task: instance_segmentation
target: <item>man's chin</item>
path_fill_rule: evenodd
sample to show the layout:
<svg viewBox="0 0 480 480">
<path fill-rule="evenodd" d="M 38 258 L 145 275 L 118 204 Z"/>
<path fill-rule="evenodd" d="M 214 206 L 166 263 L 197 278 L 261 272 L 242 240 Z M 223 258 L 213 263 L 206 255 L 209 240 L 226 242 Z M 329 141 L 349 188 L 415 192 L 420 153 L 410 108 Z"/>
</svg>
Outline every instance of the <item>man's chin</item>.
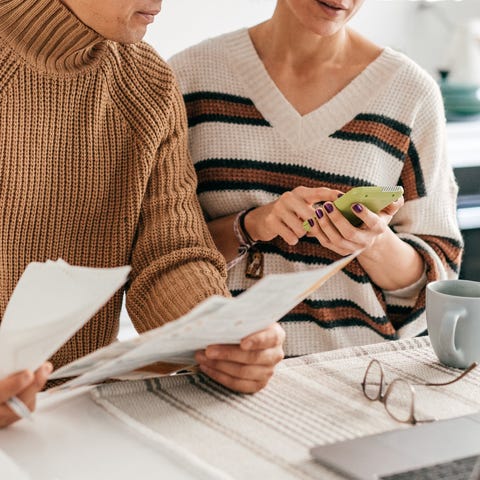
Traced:
<svg viewBox="0 0 480 480">
<path fill-rule="evenodd" d="M 127 32 L 123 32 L 116 34 L 112 34 L 105 37 L 109 40 L 122 44 L 126 45 L 138 43 L 138 42 L 142 41 L 146 33 L 146 28 L 131 30 Z"/>
</svg>

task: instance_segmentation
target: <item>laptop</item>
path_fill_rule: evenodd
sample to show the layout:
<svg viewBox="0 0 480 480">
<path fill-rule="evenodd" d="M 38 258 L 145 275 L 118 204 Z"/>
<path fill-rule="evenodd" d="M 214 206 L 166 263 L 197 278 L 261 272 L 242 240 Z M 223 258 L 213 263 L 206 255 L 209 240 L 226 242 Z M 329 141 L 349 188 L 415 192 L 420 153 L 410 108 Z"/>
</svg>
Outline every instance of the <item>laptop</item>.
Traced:
<svg viewBox="0 0 480 480">
<path fill-rule="evenodd" d="M 480 412 L 447 420 L 442 420 L 387 432 L 323 446 L 317 446 L 311 449 L 311 454 L 315 460 L 350 479 L 367 480 L 415 480 L 432 479 L 465 480 L 480 480 Z"/>
</svg>

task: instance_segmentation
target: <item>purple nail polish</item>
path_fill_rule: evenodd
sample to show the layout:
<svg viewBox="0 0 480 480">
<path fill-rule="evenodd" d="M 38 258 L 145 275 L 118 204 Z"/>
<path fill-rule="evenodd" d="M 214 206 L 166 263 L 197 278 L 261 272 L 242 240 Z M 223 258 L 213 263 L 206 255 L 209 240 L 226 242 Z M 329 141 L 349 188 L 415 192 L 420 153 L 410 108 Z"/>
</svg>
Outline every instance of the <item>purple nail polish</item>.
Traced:
<svg viewBox="0 0 480 480">
<path fill-rule="evenodd" d="M 314 220 L 311 218 L 308 219 L 308 225 L 309 223 L 310 227 L 314 227 Z"/>
<path fill-rule="evenodd" d="M 315 213 L 318 219 L 321 219 L 323 216 L 323 211 L 321 209 L 317 209 L 316 211 L 315 209 Z"/>
<path fill-rule="evenodd" d="M 334 209 L 332 204 L 330 203 L 326 203 L 324 206 L 324 207 L 327 212 L 328 213 L 332 213 Z"/>
<path fill-rule="evenodd" d="M 358 204 L 354 204 L 353 209 L 355 212 L 359 213 L 363 211 L 363 209 L 362 205 L 361 205 L 357 203 Z"/>
</svg>

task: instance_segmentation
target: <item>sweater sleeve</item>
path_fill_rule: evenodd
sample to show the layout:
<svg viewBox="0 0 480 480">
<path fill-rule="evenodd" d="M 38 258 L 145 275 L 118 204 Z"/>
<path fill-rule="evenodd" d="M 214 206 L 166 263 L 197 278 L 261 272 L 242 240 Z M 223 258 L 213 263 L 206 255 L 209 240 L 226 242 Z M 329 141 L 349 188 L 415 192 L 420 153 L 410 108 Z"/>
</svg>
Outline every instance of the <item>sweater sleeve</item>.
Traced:
<svg viewBox="0 0 480 480">
<path fill-rule="evenodd" d="M 183 100 L 174 81 L 173 83 L 171 108 L 169 114 L 168 131 L 158 149 L 143 200 L 131 259 L 132 273 L 126 300 L 127 309 L 136 329 L 140 332 L 157 327 L 183 315 L 200 302 L 214 294 L 229 296 L 225 283 L 226 275 L 225 261 L 215 247 L 205 223 L 196 195 L 197 179 L 188 153 L 187 142 L 187 123 Z"/>
<path fill-rule="evenodd" d="M 425 262 L 425 272 L 423 280 L 410 287 L 396 291 L 384 292 L 388 316 L 398 330 L 399 336 L 408 335 L 419 332 L 419 325 L 415 325 L 416 319 L 422 319 L 425 308 L 426 283 L 436 280 L 458 278 L 463 246 L 463 242 L 456 218 L 456 203 L 458 188 L 446 154 L 445 118 L 442 99 L 438 87 L 434 85 L 419 106 L 410 136 L 410 143 L 400 180 L 405 190 L 405 204 L 393 219 L 391 225 L 394 231 L 406 242 L 416 249 Z"/>
</svg>

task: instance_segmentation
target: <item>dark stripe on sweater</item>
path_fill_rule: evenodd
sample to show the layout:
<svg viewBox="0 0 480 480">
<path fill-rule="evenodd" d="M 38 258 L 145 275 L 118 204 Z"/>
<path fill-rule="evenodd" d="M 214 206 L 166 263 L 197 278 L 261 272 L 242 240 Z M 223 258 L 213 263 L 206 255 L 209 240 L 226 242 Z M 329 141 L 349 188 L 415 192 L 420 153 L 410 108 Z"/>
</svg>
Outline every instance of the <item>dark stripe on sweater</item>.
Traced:
<svg viewBox="0 0 480 480">
<path fill-rule="evenodd" d="M 410 142 L 399 183 L 404 187 L 405 194 L 404 195 L 406 201 L 420 198 L 426 196 L 426 188 L 423 173 L 421 169 L 420 161 L 418 153 L 413 142 Z"/>
<path fill-rule="evenodd" d="M 398 340 L 398 334 L 394 331 L 392 326 L 390 325 L 392 333 L 383 332 L 373 326 L 366 323 L 360 319 L 355 317 L 338 319 L 333 321 L 325 322 L 311 315 L 305 314 L 298 314 L 293 312 L 288 314 L 279 321 L 282 322 L 303 322 L 314 323 L 320 327 L 326 329 L 337 328 L 360 327 L 364 327 L 368 328 L 387 340 Z"/>
<path fill-rule="evenodd" d="M 403 162 L 405 157 L 405 153 L 389 144 L 383 141 L 376 136 L 362 133 L 353 133 L 345 131 L 340 130 L 331 135 L 329 137 L 343 140 L 360 142 L 367 143 L 371 144 L 381 149 Z"/>
<path fill-rule="evenodd" d="M 186 103 L 203 100 L 218 100 L 246 105 L 254 105 L 251 99 L 245 97 L 234 95 L 217 92 L 207 91 L 199 91 L 183 95 L 185 102 Z"/>
<path fill-rule="evenodd" d="M 388 117 L 382 115 L 368 114 L 359 114 L 354 119 L 332 134 L 331 137 L 349 141 L 358 141 L 372 144 L 385 151 L 401 161 L 404 161 L 406 155 L 409 147 L 411 130 L 408 126 Z"/>
<path fill-rule="evenodd" d="M 340 327 L 368 327 L 384 338 L 392 340 L 397 339 L 396 331 L 389 320 L 386 316 L 378 317 L 372 317 L 359 306 L 355 302 L 343 299 L 329 300 L 317 300 L 305 299 L 280 320 L 282 322 L 301 322 L 314 323 L 322 328 L 328 329 Z M 231 290 L 232 296 L 238 296 L 243 290 Z"/>
<path fill-rule="evenodd" d="M 279 255 L 286 260 L 292 262 L 301 262 L 307 265 L 327 266 L 340 259 L 339 255 L 321 246 L 315 238 L 303 237 L 296 245 L 292 246 L 288 244 L 282 239 L 278 237 L 271 241 L 257 244 L 256 248 L 260 251 L 267 254 Z M 360 265 L 356 259 L 348 264 L 342 270 L 348 277 L 358 283 L 365 284 L 371 282 L 368 276 Z M 269 265 L 266 265 L 267 270 Z"/>
<path fill-rule="evenodd" d="M 391 305 L 387 305 L 387 315 L 396 330 L 406 326 L 414 321 L 423 314 L 425 310 L 424 306 L 409 307 L 405 306 Z"/>
<path fill-rule="evenodd" d="M 309 319 L 324 328 L 333 328 L 336 326 L 364 326 L 366 325 L 386 338 L 395 336 L 396 332 L 392 325 L 386 317 L 372 317 L 354 302 L 346 300 L 305 300 L 288 313 L 287 318 L 281 321 L 291 321 L 292 318 L 302 318 Z"/>
<path fill-rule="evenodd" d="M 411 128 L 407 125 L 392 118 L 383 115 L 373 114 L 365 114 L 361 113 L 356 116 L 355 119 L 358 120 L 373 122 L 382 124 L 391 128 L 404 135 L 409 136 L 411 133 Z"/>
<path fill-rule="evenodd" d="M 349 141 L 363 142 L 371 144 L 383 150 L 404 163 L 404 165 L 399 183 L 404 187 L 405 193 L 405 200 L 411 200 L 426 196 L 426 190 L 424 178 L 417 149 L 410 137 L 411 131 L 410 127 L 391 118 L 379 115 L 369 114 L 359 114 L 352 121 L 348 123 L 338 131 L 332 134 L 331 137 Z"/>
<path fill-rule="evenodd" d="M 345 191 L 355 186 L 368 185 L 373 185 L 364 179 L 322 172 L 308 167 L 295 165 L 288 165 L 275 162 L 269 162 L 241 159 L 231 159 L 218 158 L 202 160 L 194 165 L 198 176 L 198 193 L 214 190 L 262 190 L 277 194 L 281 194 L 300 185 L 308 187 L 326 187 Z"/>
<path fill-rule="evenodd" d="M 200 124 L 210 122 L 215 122 L 228 123 L 240 125 L 263 126 L 269 126 L 269 124 L 266 120 L 262 119 L 251 118 L 247 118 L 239 116 L 228 115 L 214 114 L 199 114 L 199 115 L 188 116 L 188 126 L 193 127 Z"/>
<path fill-rule="evenodd" d="M 435 252 L 439 256 L 442 263 L 445 267 L 449 267 L 453 272 L 459 273 L 463 249 L 463 244 L 456 240 L 448 237 L 428 235 L 416 235 L 430 245 Z M 419 244 L 407 239 L 403 240 L 410 244 L 417 249 L 422 248 Z"/>
<path fill-rule="evenodd" d="M 186 105 L 189 127 L 208 122 L 216 122 L 248 125 L 257 126 L 270 126 L 269 122 L 264 119 L 263 116 L 255 106 L 251 100 L 247 98 L 213 92 L 195 92 L 195 93 L 184 95 Z"/>
</svg>

